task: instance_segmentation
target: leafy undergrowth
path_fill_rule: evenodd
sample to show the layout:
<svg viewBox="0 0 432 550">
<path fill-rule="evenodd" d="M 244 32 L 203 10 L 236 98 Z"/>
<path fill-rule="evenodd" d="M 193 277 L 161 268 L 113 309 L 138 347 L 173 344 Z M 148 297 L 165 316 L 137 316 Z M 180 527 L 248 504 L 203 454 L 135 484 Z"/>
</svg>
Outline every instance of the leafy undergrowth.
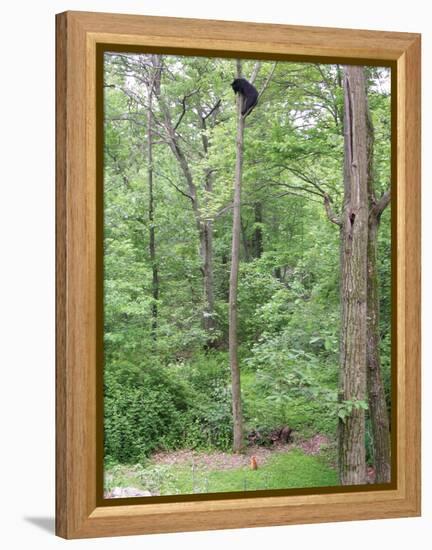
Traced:
<svg viewBox="0 0 432 550">
<path fill-rule="evenodd" d="M 262 463 L 258 462 L 258 468 L 253 470 L 247 465 L 236 467 L 219 469 L 216 463 L 214 468 L 209 460 L 194 460 L 170 463 L 160 463 L 150 462 L 144 466 L 140 465 L 131 466 L 121 465 L 114 466 L 105 471 L 106 495 L 114 487 L 135 487 L 143 491 L 149 491 L 153 496 L 164 495 L 245 491 L 332 486 L 339 485 L 336 471 L 325 462 L 322 457 L 307 455 L 298 449 L 293 449 L 287 452 L 275 452 Z"/>
</svg>

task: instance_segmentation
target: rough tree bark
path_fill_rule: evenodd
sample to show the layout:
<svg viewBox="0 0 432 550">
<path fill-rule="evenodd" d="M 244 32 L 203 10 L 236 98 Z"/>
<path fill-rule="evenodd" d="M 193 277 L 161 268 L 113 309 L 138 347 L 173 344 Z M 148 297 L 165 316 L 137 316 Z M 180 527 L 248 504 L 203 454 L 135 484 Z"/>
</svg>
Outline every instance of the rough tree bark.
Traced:
<svg viewBox="0 0 432 550">
<path fill-rule="evenodd" d="M 344 72 L 344 198 L 341 233 L 341 325 L 340 354 L 340 375 L 339 398 L 341 402 L 352 401 L 352 408 L 349 415 L 343 420 L 339 419 L 339 468 L 340 480 L 343 485 L 364 484 L 366 479 L 365 440 L 365 414 L 363 409 L 356 406 L 357 402 L 366 400 L 366 351 L 367 265 L 368 223 L 367 162 L 366 96 L 364 70 L 358 66 L 346 66 Z"/>
<path fill-rule="evenodd" d="M 240 370 L 238 358 L 237 315 L 237 298 L 240 244 L 241 230 L 241 207 L 240 209 L 243 157 L 243 146 L 245 119 L 241 114 L 243 99 L 241 95 L 237 93 L 237 124 L 236 147 L 236 162 L 234 187 L 233 210 L 232 242 L 231 261 L 229 296 L 229 351 L 232 385 L 233 438 L 233 451 L 237 453 L 241 452 L 244 444 L 243 439 L 243 427 L 240 378 Z M 237 60 L 237 78 L 240 78 L 242 73 L 240 60 Z"/>
<path fill-rule="evenodd" d="M 367 267 L 368 271 L 367 278 L 367 379 L 369 412 L 372 428 L 374 452 L 375 476 L 375 483 L 385 483 L 390 482 L 391 474 L 391 453 L 389 421 L 381 370 L 380 351 L 379 310 L 378 276 L 377 269 L 377 236 L 381 213 L 379 208 L 371 207 L 369 217 Z"/>
<path fill-rule="evenodd" d="M 391 479 L 391 450 L 389 420 L 381 368 L 380 349 L 379 313 L 380 309 L 377 261 L 377 242 L 379 225 L 382 213 L 390 201 L 390 190 L 386 191 L 378 201 L 375 190 L 374 155 L 374 128 L 368 105 L 367 107 L 367 136 L 368 158 L 368 200 L 369 212 L 367 266 L 367 382 L 369 413 L 371 423 L 373 439 L 375 474 L 375 483 L 389 483 Z"/>
</svg>

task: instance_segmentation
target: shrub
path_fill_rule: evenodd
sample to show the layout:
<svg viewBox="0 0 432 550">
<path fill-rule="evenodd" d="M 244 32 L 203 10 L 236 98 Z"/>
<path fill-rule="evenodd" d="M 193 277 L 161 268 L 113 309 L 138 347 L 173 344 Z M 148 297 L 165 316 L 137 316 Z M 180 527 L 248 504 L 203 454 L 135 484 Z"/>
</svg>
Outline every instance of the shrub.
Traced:
<svg viewBox="0 0 432 550">
<path fill-rule="evenodd" d="M 195 448 L 204 448 L 215 447 L 221 449 L 228 449 L 232 443 L 232 423 L 230 377 L 230 372 L 227 354 L 222 352 L 207 352 L 196 356 L 194 360 L 190 365 L 182 367 L 183 376 L 191 394 L 189 408 L 185 416 L 184 441 L 185 446 Z"/>
<path fill-rule="evenodd" d="M 221 388 L 217 391 L 213 391 L 211 399 L 203 394 L 199 397 L 195 407 L 191 408 L 185 417 L 184 440 L 185 447 L 198 448 L 209 448 L 214 447 L 223 450 L 228 450 L 232 444 L 232 433 L 231 392 L 226 388 Z"/>
<path fill-rule="evenodd" d="M 129 376 L 125 379 L 122 366 L 109 369 L 105 377 L 105 398 L 104 402 L 105 432 L 105 459 L 126 463 L 136 462 L 141 460 L 155 450 L 159 448 L 174 448 L 178 443 L 182 432 L 180 420 L 187 407 L 187 395 L 183 386 L 173 383 L 163 367 L 153 367 L 146 365 L 141 366 L 133 370 L 134 376 L 129 370 Z"/>
<path fill-rule="evenodd" d="M 229 449 L 232 442 L 232 428 L 230 372 L 226 353 L 212 352 L 197 354 L 191 362 L 175 362 L 167 366 L 142 364 L 137 366 L 129 362 L 108 365 L 105 377 L 105 462 L 132 463 L 142 461 L 157 449 L 173 449 L 183 447 Z"/>
</svg>

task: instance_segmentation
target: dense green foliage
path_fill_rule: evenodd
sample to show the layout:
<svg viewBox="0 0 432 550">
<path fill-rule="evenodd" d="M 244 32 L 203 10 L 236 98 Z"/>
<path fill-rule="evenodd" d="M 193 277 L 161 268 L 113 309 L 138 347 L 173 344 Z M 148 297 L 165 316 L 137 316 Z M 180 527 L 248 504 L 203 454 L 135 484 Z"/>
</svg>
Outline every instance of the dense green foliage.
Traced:
<svg viewBox="0 0 432 550">
<path fill-rule="evenodd" d="M 105 410 L 106 456 L 108 461 L 118 461 L 122 463 L 133 463 L 144 459 L 153 451 L 160 449 L 169 449 L 183 446 L 190 447 L 229 449 L 232 427 L 229 386 L 225 363 L 225 372 L 219 356 L 215 353 L 213 358 L 203 354 L 198 356 L 186 366 L 182 363 L 165 366 L 142 363 L 137 365 L 129 364 L 116 364 L 108 368 L 105 377 Z"/>
<path fill-rule="evenodd" d="M 152 75 L 147 55 L 109 55 L 105 63 L 104 286 L 105 360 L 105 453 L 108 463 L 135 463 L 159 449 L 194 448 L 230 449 L 232 433 L 230 374 L 227 352 L 227 317 L 232 215 L 231 208 L 235 153 L 235 103 L 230 83 L 235 75 L 235 60 L 165 56 L 157 61 L 161 69 L 160 88 L 153 103 L 154 128 L 153 175 L 154 221 L 150 223 L 147 150 L 148 82 Z M 242 397 L 246 431 L 267 430 L 283 425 L 292 427 L 298 440 L 321 432 L 334 440 L 339 416 L 344 414 L 337 402 L 339 334 L 339 229 L 328 220 L 323 199 L 329 194 L 334 213 L 340 212 L 343 193 L 343 149 L 341 69 L 334 65 L 262 62 L 255 83 L 262 96 L 246 123 L 242 204 L 242 236 L 238 307 Z M 375 130 L 374 170 L 378 195 L 388 186 L 390 169 L 390 116 L 389 71 L 381 68 L 368 68 L 368 98 Z M 379 237 L 382 360 L 390 408 L 390 209 L 383 214 Z M 206 309 L 198 224 L 212 220 L 212 260 L 215 328 L 210 337 L 203 328 L 203 313 Z M 197 191 L 193 198 L 182 166 L 169 141 L 168 118 Z M 291 467 L 301 473 L 300 456 L 294 454 L 285 462 L 279 486 L 292 487 Z M 312 461 L 309 481 L 299 476 L 300 486 L 334 484 L 333 473 L 315 479 Z M 155 230 L 155 260 L 151 262 L 149 248 L 149 223 Z M 154 299 L 152 271 L 157 265 L 159 298 Z M 243 73 L 249 77 L 256 62 L 243 62 Z M 157 319 L 152 316 L 152 305 L 157 301 Z M 204 183 L 211 173 L 212 190 Z M 158 322 L 153 335 L 152 322 Z"/>
</svg>

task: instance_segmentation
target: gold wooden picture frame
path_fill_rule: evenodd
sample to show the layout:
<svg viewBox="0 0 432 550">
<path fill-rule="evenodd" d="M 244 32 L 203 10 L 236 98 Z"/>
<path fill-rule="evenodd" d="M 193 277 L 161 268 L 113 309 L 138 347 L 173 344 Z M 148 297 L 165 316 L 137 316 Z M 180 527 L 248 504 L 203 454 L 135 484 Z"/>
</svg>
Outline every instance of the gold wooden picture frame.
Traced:
<svg viewBox="0 0 432 550">
<path fill-rule="evenodd" d="M 78 538 L 369 519 L 420 516 L 420 34 L 339 29 L 79 12 L 66 12 L 56 15 L 56 106 L 56 421 L 56 534 L 65 538 Z M 392 261 L 393 333 L 392 352 L 395 410 L 392 417 L 393 460 L 392 481 L 388 487 L 334 487 L 330 490 L 314 489 L 283 494 L 260 492 L 255 496 L 217 494 L 217 498 L 171 498 L 167 501 L 123 499 L 104 502 L 101 478 L 103 455 L 103 398 L 100 380 L 100 333 L 103 311 L 99 268 L 101 264 L 101 212 L 99 159 L 101 154 L 97 124 L 101 103 L 97 81 L 100 77 L 101 63 L 97 61 L 107 44 L 126 51 L 143 51 L 258 59 L 321 61 L 325 63 L 377 64 L 381 62 L 392 69 L 392 96 L 396 97 L 391 120 L 396 130 L 392 136 L 392 209 L 394 246 Z"/>
</svg>

